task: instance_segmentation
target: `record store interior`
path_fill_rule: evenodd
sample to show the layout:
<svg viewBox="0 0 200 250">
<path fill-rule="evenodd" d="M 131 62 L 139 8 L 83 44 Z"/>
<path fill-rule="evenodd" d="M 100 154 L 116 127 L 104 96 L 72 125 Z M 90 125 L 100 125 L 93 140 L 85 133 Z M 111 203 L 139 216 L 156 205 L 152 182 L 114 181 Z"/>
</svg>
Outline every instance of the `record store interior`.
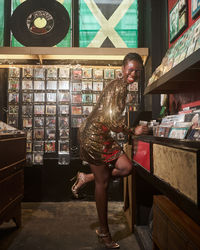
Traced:
<svg viewBox="0 0 200 250">
<path fill-rule="evenodd" d="M 87 250 L 109 249 L 138 250 L 200 250 L 200 0 L 76 0 L 1 0 L 0 17 L 0 250 Z M 123 167 L 130 166 L 128 174 L 114 175 L 124 156 L 126 160 Z M 99 175 L 107 182 L 100 181 L 106 191 L 99 196 Z M 124 59 L 126 55 L 136 55 L 143 60 L 129 59 L 128 64 Z M 105 125 L 109 118 L 116 128 Z M 109 182 L 101 172 L 101 169 L 109 174 Z M 110 103 L 111 107 L 107 116 L 105 105 Z M 118 112 L 120 108 L 123 125 L 119 122 Z M 97 124 L 103 129 L 98 138 Z M 117 147 L 112 152 L 109 140 Z M 126 68 L 132 63 L 132 67 L 126 75 Z M 92 125 L 94 134 L 88 132 Z M 86 177 L 91 176 L 91 181 L 86 182 Z M 100 144 L 103 151 L 96 151 Z M 112 90 L 113 96 L 106 94 Z M 141 128 L 141 132 L 136 133 L 137 128 Z M 89 143 L 90 137 L 96 139 Z M 103 118 L 98 119 L 100 113 Z M 128 83 L 130 76 L 132 81 Z"/>
</svg>

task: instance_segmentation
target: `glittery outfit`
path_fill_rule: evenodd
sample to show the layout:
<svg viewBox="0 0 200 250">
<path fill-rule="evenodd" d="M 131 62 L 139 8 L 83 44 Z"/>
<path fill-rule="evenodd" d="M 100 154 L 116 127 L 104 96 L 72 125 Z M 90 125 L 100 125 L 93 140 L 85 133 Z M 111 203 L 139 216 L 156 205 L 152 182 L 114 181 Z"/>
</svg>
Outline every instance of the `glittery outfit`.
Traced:
<svg viewBox="0 0 200 250">
<path fill-rule="evenodd" d="M 121 79 L 117 79 L 112 81 L 105 87 L 100 96 L 97 103 L 92 111 L 88 117 L 81 126 L 79 130 L 80 149 L 80 153 L 81 159 L 95 165 L 100 165 L 105 164 L 118 158 L 123 152 L 123 151 L 119 144 L 113 139 L 111 135 L 111 131 L 116 132 L 121 132 L 130 133 L 130 129 L 126 125 L 125 118 L 122 114 L 125 108 L 125 105 L 127 93 L 127 84 Z"/>
</svg>

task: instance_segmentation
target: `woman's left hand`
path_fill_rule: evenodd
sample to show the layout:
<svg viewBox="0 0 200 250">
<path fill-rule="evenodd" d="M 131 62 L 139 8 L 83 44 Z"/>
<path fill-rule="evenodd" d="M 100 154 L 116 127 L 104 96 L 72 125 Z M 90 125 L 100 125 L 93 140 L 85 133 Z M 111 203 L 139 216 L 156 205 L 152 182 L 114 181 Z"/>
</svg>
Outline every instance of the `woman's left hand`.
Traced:
<svg viewBox="0 0 200 250">
<path fill-rule="evenodd" d="M 140 125 L 138 125 L 135 129 L 134 135 L 135 133 L 135 135 L 148 134 L 149 131 L 148 126 Z"/>
</svg>

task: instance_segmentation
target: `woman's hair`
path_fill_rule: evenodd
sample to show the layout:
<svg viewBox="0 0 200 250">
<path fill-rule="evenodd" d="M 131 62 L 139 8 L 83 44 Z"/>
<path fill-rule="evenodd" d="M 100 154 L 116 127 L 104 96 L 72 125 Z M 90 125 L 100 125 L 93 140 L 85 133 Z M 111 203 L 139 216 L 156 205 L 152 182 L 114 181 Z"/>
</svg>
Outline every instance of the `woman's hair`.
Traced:
<svg viewBox="0 0 200 250">
<path fill-rule="evenodd" d="M 124 68 L 125 66 L 126 65 L 128 61 L 135 61 L 139 62 L 143 67 L 143 61 L 140 55 L 136 53 L 128 53 L 124 58 L 122 64 Z"/>
</svg>

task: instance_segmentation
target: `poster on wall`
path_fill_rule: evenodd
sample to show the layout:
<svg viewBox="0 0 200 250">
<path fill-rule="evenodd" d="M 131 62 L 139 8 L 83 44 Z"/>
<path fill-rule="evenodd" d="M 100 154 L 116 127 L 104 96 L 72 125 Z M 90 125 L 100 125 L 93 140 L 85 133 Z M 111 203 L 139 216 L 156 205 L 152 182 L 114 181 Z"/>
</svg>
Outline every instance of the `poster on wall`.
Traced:
<svg viewBox="0 0 200 250">
<path fill-rule="evenodd" d="M 180 0 L 176 2 L 174 6 L 171 10 L 169 16 L 170 35 L 170 42 L 172 42 L 184 31 L 187 26 L 188 21 L 187 20 L 188 15 L 187 14 L 187 5 L 185 0 Z"/>
<path fill-rule="evenodd" d="M 194 19 L 198 16 L 200 15 L 200 0 L 191 0 L 191 14 L 193 19 Z"/>
</svg>

